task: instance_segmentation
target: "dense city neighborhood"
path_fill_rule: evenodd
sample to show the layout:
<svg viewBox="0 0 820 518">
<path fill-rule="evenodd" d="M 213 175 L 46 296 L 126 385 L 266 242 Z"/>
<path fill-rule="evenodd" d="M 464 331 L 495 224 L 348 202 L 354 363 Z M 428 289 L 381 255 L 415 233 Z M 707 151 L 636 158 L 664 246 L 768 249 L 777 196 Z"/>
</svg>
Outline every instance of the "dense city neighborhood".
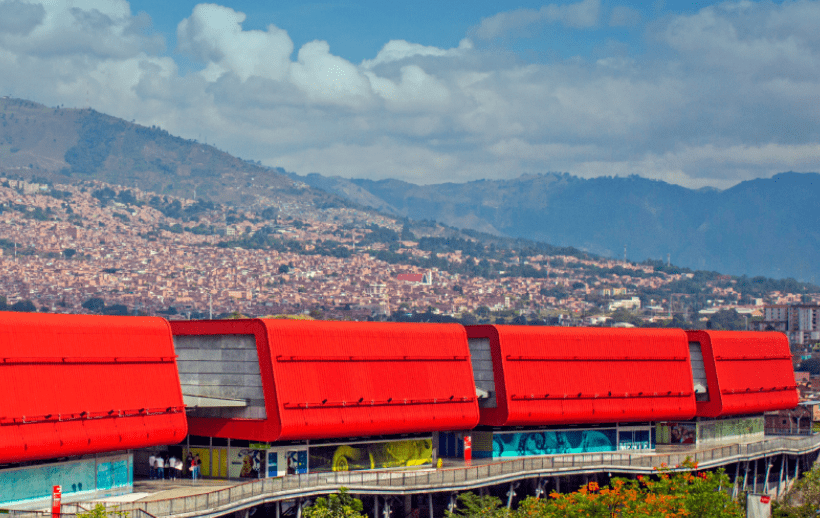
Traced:
<svg viewBox="0 0 820 518">
<path fill-rule="evenodd" d="M 351 207 L 318 208 L 289 202 L 262 212 L 223 207 L 212 203 L 174 198 L 94 182 L 78 185 L 53 185 L 3 178 L 0 182 L 0 266 L 3 272 L 0 291 L 8 308 L 53 312 L 143 314 L 163 314 L 171 318 L 201 318 L 233 314 L 256 316 L 283 314 L 337 319 L 400 318 L 421 314 L 475 321 L 577 325 L 663 325 L 684 322 L 697 326 L 728 310 L 746 328 L 798 329 L 785 316 L 766 308 L 798 304 L 814 307 L 820 299 L 810 285 L 790 281 L 796 290 L 766 290 L 763 280 L 687 271 L 656 260 L 640 264 L 583 255 L 549 255 L 508 249 L 489 262 L 474 251 L 451 249 L 438 252 L 420 248 L 420 238 L 402 228 L 402 221 Z M 800 344 L 818 340 L 816 325 L 791 338 Z"/>
</svg>

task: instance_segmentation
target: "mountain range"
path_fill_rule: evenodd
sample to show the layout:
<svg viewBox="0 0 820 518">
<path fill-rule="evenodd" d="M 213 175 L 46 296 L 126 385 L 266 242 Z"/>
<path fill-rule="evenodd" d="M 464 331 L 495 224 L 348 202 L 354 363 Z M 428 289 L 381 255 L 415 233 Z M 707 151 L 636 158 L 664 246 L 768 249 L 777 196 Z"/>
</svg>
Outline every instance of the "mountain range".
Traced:
<svg viewBox="0 0 820 518">
<path fill-rule="evenodd" d="M 694 190 L 637 176 L 582 179 L 562 172 L 530 175 L 508 180 L 481 180 L 458 184 L 417 185 L 396 180 L 348 179 L 311 174 L 303 176 L 234 157 L 214 147 L 174 136 L 159 127 L 146 127 L 88 109 L 52 108 L 26 100 L 0 97 L 0 174 L 64 183 L 78 183 L 95 180 L 156 192 L 248 207 L 302 206 L 321 207 L 346 205 L 369 207 L 390 215 L 418 220 L 434 220 L 455 227 L 579 248 L 594 254 L 640 261 L 647 259 L 670 260 L 676 265 L 738 275 L 788 277 L 814 282 L 820 279 L 820 205 L 820 175 L 813 173 L 781 173 L 770 178 L 747 181 L 725 190 L 707 189 Z"/>
<path fill-rule="evenodd" d="M 545 242 L 558 246 L 572 246 L 600 255 L 621 258 L 625 253 L 630 260 L 656 259 L 695 269 L 713 270 L 736 275 L 790 277 L 812 282 L 820 278 L 820 263 L 816 260 L 820 251 L 820 174 L 787 172 L 765 179 L 746 181 L 726 190 L 706 189 L 695 190 L 636 176 L 583 179 L 567 174 L 552 173 L 519 177 L 511 180 L 482 180 L 459 184 L 416 185 L 395 180 L 352 180 L 315 174 L 292 177 L 313 186 L 385 212 L 413 219 L 433 219 L 452 226 Z"/>
</svg>

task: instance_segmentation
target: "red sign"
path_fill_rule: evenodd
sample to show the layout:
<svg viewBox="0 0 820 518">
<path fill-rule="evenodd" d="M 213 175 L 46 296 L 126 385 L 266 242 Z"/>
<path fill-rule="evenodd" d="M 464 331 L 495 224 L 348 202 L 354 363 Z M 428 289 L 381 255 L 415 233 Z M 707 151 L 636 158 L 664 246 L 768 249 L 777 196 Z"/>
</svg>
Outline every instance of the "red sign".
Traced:
<svg viewBox="0 0 820 518">
<path fill-rule="evenodd" d="M 465 463 L 470 464 L 472 456 L 471 445 L 471 435 L 466 435 L 463 440 L 464 458 Z"/>
<path fill-rule="evenodd" d="M 61 486 L 57 485 L 53 486 L 52 499 L 52 518 L 59 518 L 61 513 Z"/>
<path fill-rule="evenodd" d="M 769 504 L 771 501 L 771 497 L 769 496 L 761 496 L 760 501 L 761 503 L 765 504 Z"/>
</svg>

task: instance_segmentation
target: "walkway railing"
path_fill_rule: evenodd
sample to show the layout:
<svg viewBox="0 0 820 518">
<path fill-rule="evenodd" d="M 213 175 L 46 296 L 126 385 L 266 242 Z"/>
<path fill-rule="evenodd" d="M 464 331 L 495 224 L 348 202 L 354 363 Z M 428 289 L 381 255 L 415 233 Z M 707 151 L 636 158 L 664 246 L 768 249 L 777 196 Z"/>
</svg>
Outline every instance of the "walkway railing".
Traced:
<svg viewBox="0 0 820 518">
<path fill-rule="evenodd" d="M 782 454 L 801 455 L 820 449 L 820 435 L 798 438 L 771 439 L 755 443 L 727 445 L 687 452 L 664 454 L 653 454 L 632 452 L 592 453 L 521 458 L 478 465 L 433 470 L 336 472 L 286 476 L 242 483 L 232 487 L 196 495 L 154 501 L 130 503 L 116 506 L 133 518 L 156 517 L 215 516 L 269 502 L 310 496 L 331 492 L 342 486 L 346 487 L 354 494 L 405 494 L 464 490 L 521 479 L 607 471 L 619 473 L 651 473 L 655 468 L 665 465 L 673 468 L 683 463 L 688 458 L 698 463 L 699 468 L 711 468 L 740 461 L 751 460 Z"/>
</svg>

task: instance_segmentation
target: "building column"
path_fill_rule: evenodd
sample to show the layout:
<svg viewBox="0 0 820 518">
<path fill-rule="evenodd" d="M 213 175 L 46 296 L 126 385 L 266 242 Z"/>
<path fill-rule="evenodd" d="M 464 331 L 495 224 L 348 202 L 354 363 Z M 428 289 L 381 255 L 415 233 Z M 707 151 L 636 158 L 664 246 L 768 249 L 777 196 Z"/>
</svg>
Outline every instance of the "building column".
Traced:
<svg viewBox="0 0 820 518">
<path fill-rule="evenodd" d="M 732 498 L 734 500 L 737 496 L 738 490 L 740 462 L 738 461 L 736 464 L 735 476 L 733 481 Z"/>
<path fill-rule="evenodd" d="M 757 493 L 757 465 L 759 464 L 758 459 L 755 459 L 755 486 L 753 490 L 752 488 L 752 493 Z"/>
</svg>

